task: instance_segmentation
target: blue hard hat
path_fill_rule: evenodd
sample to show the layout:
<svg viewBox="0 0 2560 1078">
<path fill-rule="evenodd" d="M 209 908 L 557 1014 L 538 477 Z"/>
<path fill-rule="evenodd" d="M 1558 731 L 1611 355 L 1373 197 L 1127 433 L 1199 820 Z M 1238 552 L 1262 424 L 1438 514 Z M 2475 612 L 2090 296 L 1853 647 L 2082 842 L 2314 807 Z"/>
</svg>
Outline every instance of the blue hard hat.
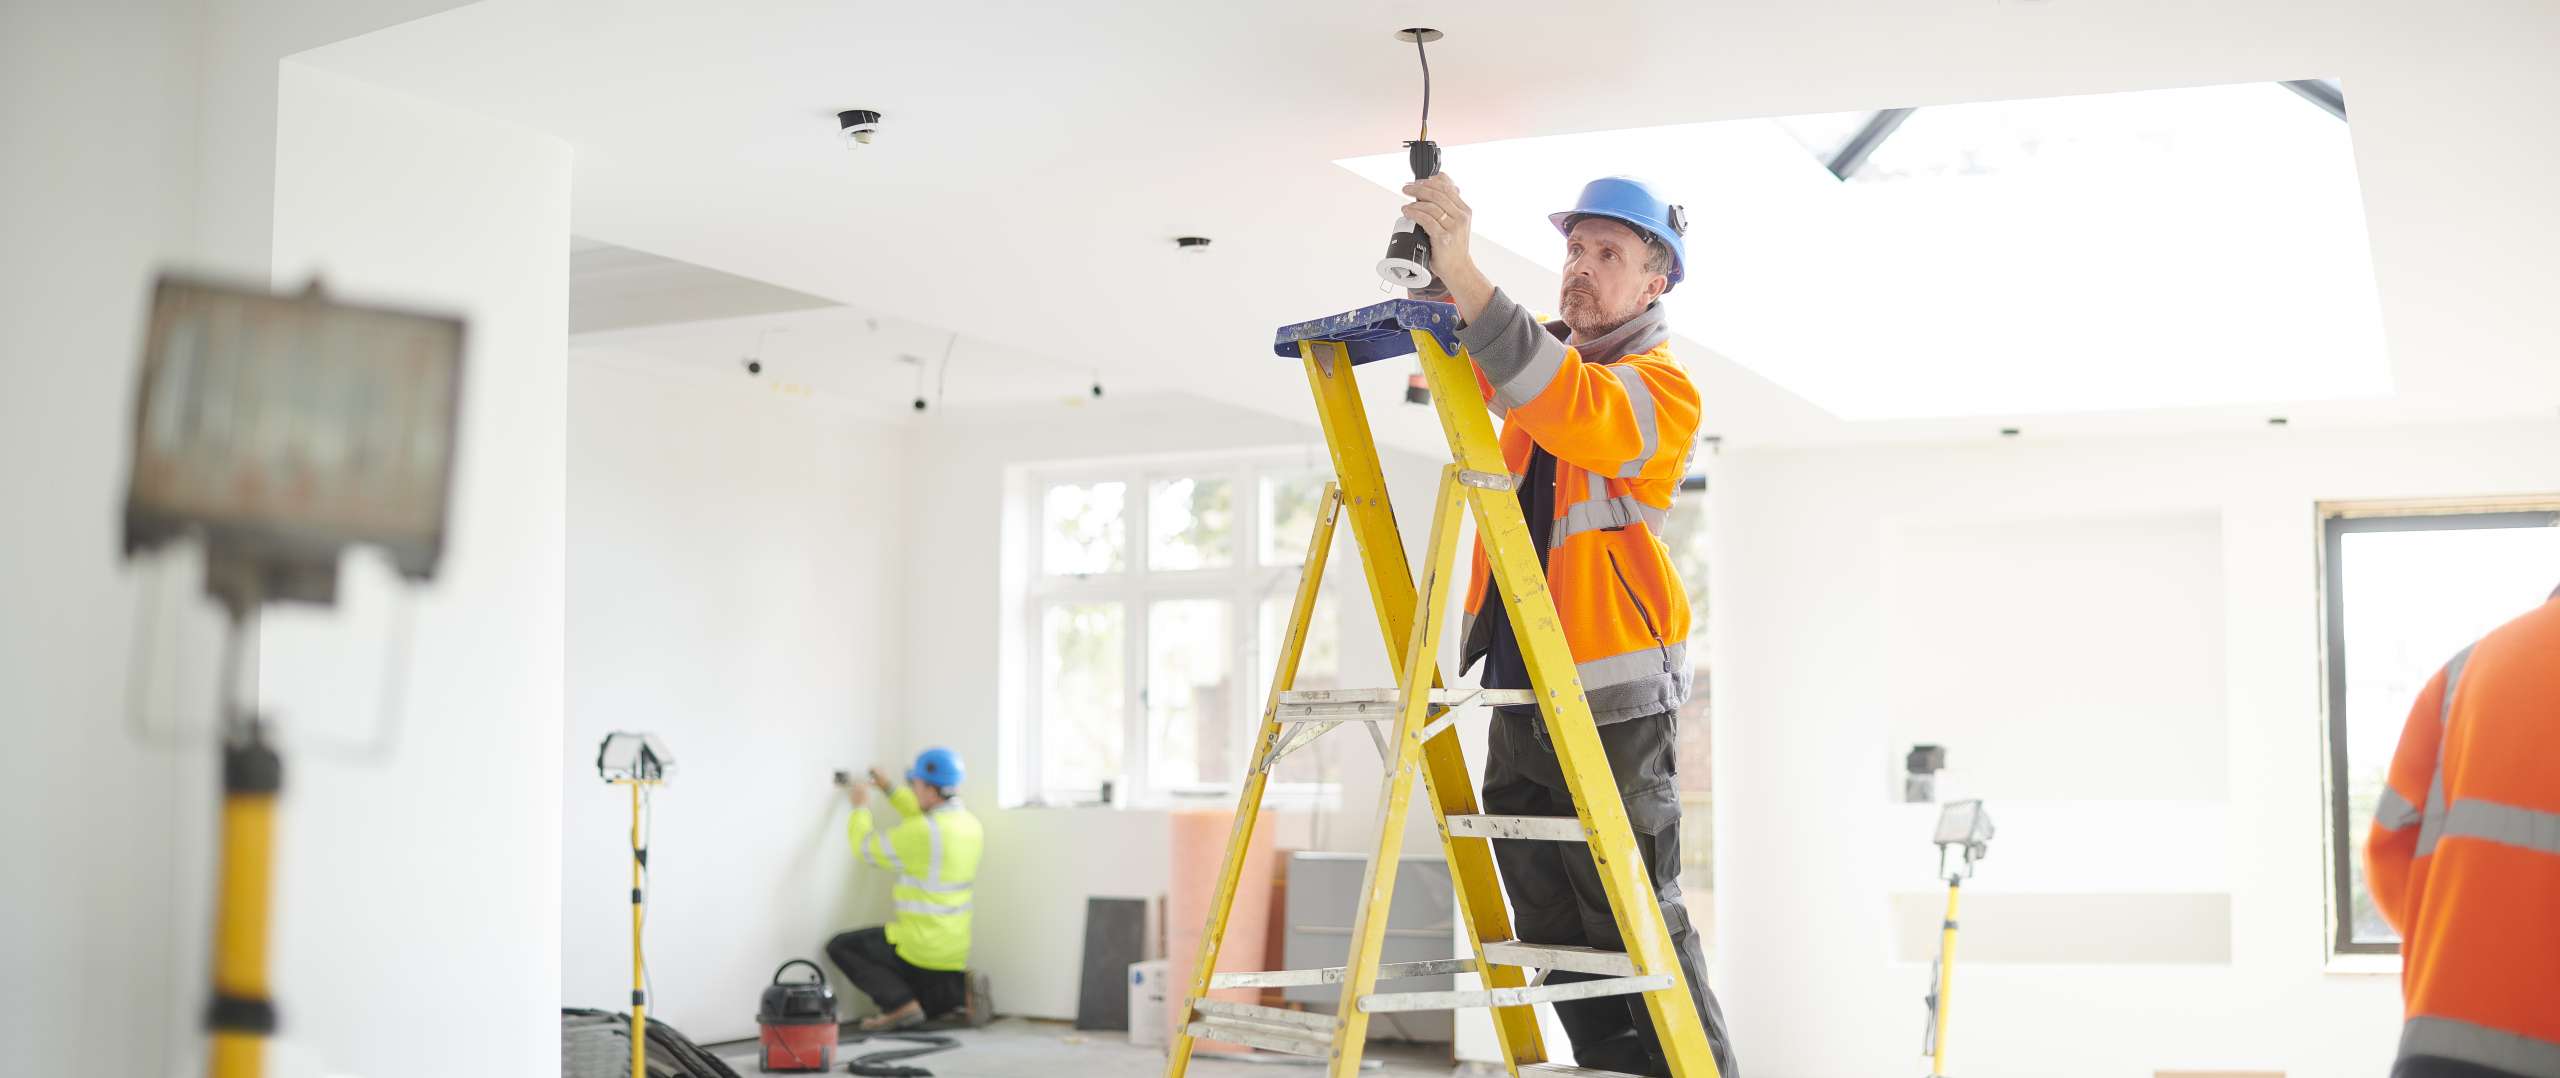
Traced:
<svg viewBox="0 0 2560 1078">
<path fill-rule="evenodd" d="M 1667 245 L 1673 255 L 1666 290 L 1679 284 L 1685 274 L 1685 252 L 1683 238 L 1688 222 L 1684 208 L 1660 198 L 1645 182 L 1629 177 L 1606 177 L 1588 182 L 1573 209 L 1549 215 L 1551 221 L 1560 233 L 1569 233 L 1573 219 L 1586 215 L 1612 218 L 1657 237 Z"/>
<path fill-rule="evenodd" d="M 964 770 L 961 759 L 957 753 L 949 749 L 936 747 L 924 750 L 916 758 L 907 775 L 911 779 L 919 779 L 931 785 L 946 789 L 958 786 L 962 782 Z"/>
</svg>

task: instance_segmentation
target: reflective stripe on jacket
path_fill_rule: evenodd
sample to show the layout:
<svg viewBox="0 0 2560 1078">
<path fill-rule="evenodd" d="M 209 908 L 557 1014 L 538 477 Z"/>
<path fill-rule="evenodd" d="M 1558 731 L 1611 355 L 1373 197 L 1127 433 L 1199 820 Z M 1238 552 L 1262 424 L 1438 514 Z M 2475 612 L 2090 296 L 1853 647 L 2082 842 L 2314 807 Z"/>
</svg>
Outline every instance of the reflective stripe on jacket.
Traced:
<svg viewBox="0 0 2560 1078">
<path fill-rule="evenodd" d="M 2499 628 L 2457 656 L 2426 685 L 2407 719 L 2367 841 L 2367 881 L 2378 908 L 2403 936 L 2405 1022 L 2399 1054 L 2454 1059 L 2521 1075 L 2560 1077 L 2560 598 Z"/>
<path fill-rule="evenodd" d="M 1665 315 L 1658 302 L 1618 329 L 1579 349 L 1564 344 L 1562 323 L 1540 324 L 1499 290 L 1478 318 L 1460 330 L 1487 400 L 1504 418 L 1500 449 L 1513 476 L 1525 475 L 1533 447 L 1544 447 L 1557 461 L 1546 579 L 1595 721 L 1605 723 L 1673 711 L 1688 699 L 1693 674 L 1685 651 L 1692 619 L 1684 588 L 1659 537 L 1684 476 L 1702 413 L 1696 388 L 1669 350 Z M 1479 626 L 1489 586 L 1489 562 L 1480 543 L 1475 551 L 1462 631 L 1462 662 L 1472 663 L 1484 646 Z"/>
<path fill-rule="evenodd" d="M 888 798 L 901 819 L 887 831 L 875 831 L 869 807 L 855 807 L 847 830 L 857 858 L 900 874 L 892 890 L 896 915 L 885 931 L 900 958 L 920 968 L 939 970 L 964 970 L 969 959 L 974 878 L 984 849 L 980 821 L 955 799 L 922 812 L 912 788 L 898 787 Z"/>
</svg>

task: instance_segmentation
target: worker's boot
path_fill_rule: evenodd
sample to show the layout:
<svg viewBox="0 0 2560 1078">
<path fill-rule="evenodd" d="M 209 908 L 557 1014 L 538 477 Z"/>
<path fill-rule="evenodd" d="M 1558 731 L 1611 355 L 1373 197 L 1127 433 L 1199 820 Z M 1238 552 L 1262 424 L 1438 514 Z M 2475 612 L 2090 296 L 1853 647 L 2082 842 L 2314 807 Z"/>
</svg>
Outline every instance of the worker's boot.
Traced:
<svg viewBox="0 0 2560 1078">
<path fill-rule="evenodd" d="M 896 1010 L 863 1019 L 857 1027 L 864 1032 L 891 1032 L 909 1029 L 923 1024 L 927 1018 L 920 1005 L 911 1000 Z"/>
<path fill-rule="evenodd" d="M 964 1010 L 966 1024 L 972 1028 L 983 1027 L 991 1023 L 994 1015 L 990 990 L 990 978 L 985 972 L 973 970 L 967 974 L 967 985 Z"/>
</svg>

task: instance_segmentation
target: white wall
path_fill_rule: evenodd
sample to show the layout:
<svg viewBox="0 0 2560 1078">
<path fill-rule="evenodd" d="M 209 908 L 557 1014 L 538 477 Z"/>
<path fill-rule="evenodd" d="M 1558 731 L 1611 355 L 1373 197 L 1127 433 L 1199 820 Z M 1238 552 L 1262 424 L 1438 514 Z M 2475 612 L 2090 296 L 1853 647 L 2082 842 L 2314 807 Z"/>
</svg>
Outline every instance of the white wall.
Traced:
<svg viewBox="0 0 2560 1078">
<path fill-rule="evenodd" d="M 679 761 L 676 781 L 656 794 L 648 954 L 659 993 L 651 1011 L 701 1042 L 752 1036 L 757 993 L 785 958 L 808 957 L 833 973 L 820 948 L 829 934 L 884 917 L 887 883 L 857 874 L 842 831 L 847 814 L 829 772 L 887 762 L 900 707 L 905 465 L 896 422 L 858 415 L 833 399 L 780 395 L 775 384 L 597 348 L 572 351 L 569 394 L 568 715 L 562 768 L 564 1004 L 625 1010 L 630 984 L 628 799 L 595 777 L 594 748 L 609 730 L 658 733 Z"/>
<path fill-rule="evenodd" d="M 2001 800 L 2004 782 L 2028 789 L 2035 777 L 1993 764 L 1966 776 L 2004 828 L 1972 892 L 2150 891 L 2141 881 L 2229 896 L 2228 962 L 2177 964 L 1959 964 L 1951 1064 L 1959 1074 L 2128 1078 L 2174 1067 L 2280 1070 L 2297 1076 L 2379 1073 L 2392 1053 L 2399 1021 L 2397 977 L 2326 970 L 2326 852 L 2314 504 L 2317 500 L 2560 491 L 2560 424 L 2358 432 L 2294 429 L 2210 440 L 1730 453 L 1713 460 L 1718 922 L 1728 927 L 1713 968 L 1746 1065 L 1759 1076 L 1874 1074 L 1915 1067 L 1926 962 L 1897 961 L 1892 894 L 1930 891 L 1929 812 L 1888 803 L 1908 687 L 1891 673 L 1936 663 L 1998 682 L 2003 661 L 1962 632 L 1930 637 L 1897 629 L 1933 612 L 1904 608 L 1947 589 L 1897 576 L 1911 534 L 2008 518 L 2063 522 L 2219 519 L 2218 653 L 2174 647 L 2072 658 L 2055 647 L 2044 658 L 2143 679 L 2149 662 L 2182 665 L 2162 676 L 2217 678 L 2220 716 L 2151 728 L 2124 718 L 2116 767 L 2161 773 L 2179 801 Z M 1979 566 L 1970 586 L 1988 608 L 2049 606 L 2036 573 Z M 2126 797 L 2122 773 L 2093 777 L 2105 797 Z M 2519 610 L 2549 587 L 2539 580 L 2518 582 Z M 2077 615 L 2102 623 L 2112 611 L 2095 601 Z M 2091 678 L 2089 698 L 2116 691 L 2105 676 Z M 1954 765 L 1986 756 L 1954 744 Z M 2048 630 L 2065 641 L 2076 633 L 2067 619 Z"/>
<path fill-rule="evenodd" d="M 119 525 L 129 388 L 153 261 L 184 246 L 190 231 L 193 152 L 184 116 L 192 83 L 193 32 L 183 4 L 12 3 L 0 8 L 0 344 L 0 591 L 0 692 L 5 692 L 9 751 L 0 752 L 0 818 L 10 821 L 13 866 L 0 884 L 0 1073 L 160 1074 L 192 1052 L 175 1050 L 200 1016 L 202 925 L 177 918 L 174 890 L 204 886 L 179 860 L 182 843 L 197 844 L 211 788 L 212 753 L 143 750 L 126 732 L 123 697 L 137 586 L 121 567 Z"/>
<path fill-rule="evenodd" d="M 189 66 L 196 91 L 176 115 L 186 128 L 180 143 L 196 150 L 195 173 L 187 190 L 196 208 L 191 259 L 222 267 L 256 271 L 266 268 L 275 221 L 274 191 L 278 165 L 279 60 L 285 57 L 452 8 L 468 6 L 471 0 L 198 0 L 182 5 L 177 20 L 195 33 L 202 47 Z"/>
<path fill-rule="evenodd" d="M 278 283 L 296 287 L 316 273 L 340 294 L 460 312 L 470 325 L 447 554 L 438 579 L 414 600 L 403 718 L 388 758 L 377 763 L 293 756 L 281 823 L 275 980 L 291 1037 L 321 1065 L 352 1074 L 543 1073 L 558 1061 L 560 820 L 566 272 L 571 154 L 558 139 L 290 63 L 282 69 L 277 140 L 274 263 Z M 367 730 L 387 605 L 364 600 L 381 575 L 356 573 L 356 593 L 337 614 L 291 613 L 271 619 L 260 655 L 262 699 L 306 745 Z M 470 1032 L 419 1050 L 420 1026 Z"/>
<path fill-rule="evenodd" d="M 1001 688 L 995 659 L 998 641 L 1018 635 L 1018 606 L 1005 598 L 997 570 L 1003 559 L 1003 482 L 1007 467 L 1049 461 L 1322 445 L 1315 428 L 1186 397 L 1111 397 L 1090 406 L 943 415 L 912 426 L 907 453 L 915 468 L 903 515 L 916 527 L 908 546 L 906 720 L 888 754 L 893 758 L 934 743 L 959 749 L 975 771 L 965 793 L 987 826 L 988 855 L 979 886 L 973 964 L 991 973 L 1000 1010 L 1012 1014 L 1070 1018 L 1075 1013 L 1085 900 L 1093 896 L 1156 896 L 1167 885 L 1169 822 L 1161 811 L 1101 808 L 999 808 L 995 792 Z M 1374 842 L 1376 764 L 1367 743 L 1343 729 L 1343 806 L 1318 829 L 1305 813 L 1280 820 L 1276 843 L 1283 848 L 1365 849 Z M 1327 583 L 1343 613 L 1344 677 L 1351 684 L 1385 684 L 1384 654 L 1362 585 L 1339 555 Z M 1428 459 L 1401 453 L 1385 457 L 1389 487 L 1406 518 L 1403 539 L 1418 552 L 1436 470 Z M 1406 833 L 1409 853 L 1437 851 L 1425 809 L 1421 826 Z"/>
</svg>

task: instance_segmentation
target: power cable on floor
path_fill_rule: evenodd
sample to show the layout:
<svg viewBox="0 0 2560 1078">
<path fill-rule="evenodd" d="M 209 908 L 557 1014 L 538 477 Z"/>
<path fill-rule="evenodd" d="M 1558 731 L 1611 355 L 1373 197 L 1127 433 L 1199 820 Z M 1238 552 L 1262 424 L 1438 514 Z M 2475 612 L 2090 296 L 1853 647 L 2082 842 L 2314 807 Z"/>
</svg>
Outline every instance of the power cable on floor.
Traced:
<svg viewBox="0 0 2560 1078">
<path fill-rule="evenodd" d="M 902 1061 L 948 1050 L 959 1045 L 959 1038 L 940 1034 L 896 1032 L 892 1033 L 854 1033 L 844 1044 L 859 1045 L 878 1040 L 895 1040 L 911 1042 L 916 1047 L 896 1048 L 872 1052 L 851 1058 L 846 1067 L 847 1073 L 874 1078 L 932 1078 L 932 1070 L 917 1066 L 903 1065 Z"/>
</svg>

